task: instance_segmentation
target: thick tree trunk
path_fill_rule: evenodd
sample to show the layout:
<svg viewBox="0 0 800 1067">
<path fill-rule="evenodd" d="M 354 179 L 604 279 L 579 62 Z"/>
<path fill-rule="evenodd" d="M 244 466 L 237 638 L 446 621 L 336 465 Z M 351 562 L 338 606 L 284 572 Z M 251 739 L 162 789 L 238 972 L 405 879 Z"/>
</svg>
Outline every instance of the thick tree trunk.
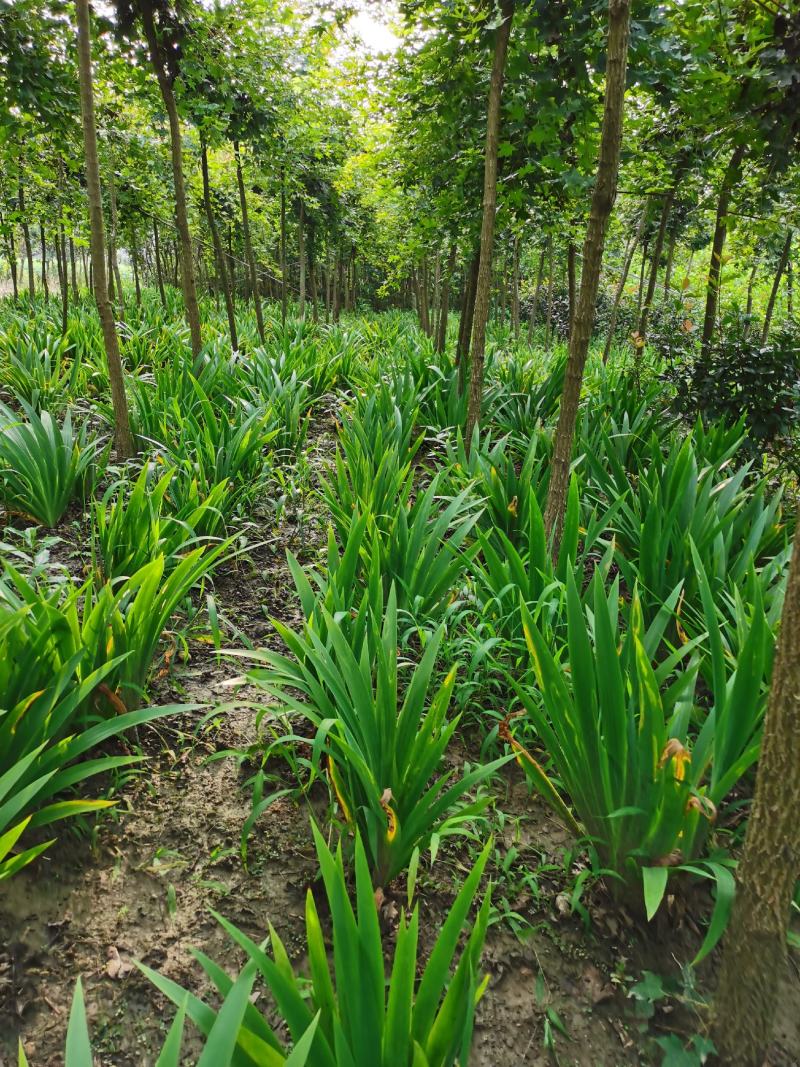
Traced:
<svg viewBox="0 0 800 1067">
<path fill-rule="evenodd" d="M 534 329 L 540 298 L 543 278 L 546 250 L 543 248 L 540 254 L 538 267 L 536 284 L 528 324 L 527 340 L 529 345 L 532 343 Z"/>
<path fill-rule="evenodd" d="M 18 187 L 18 204 L 21 217 L 21 225 L 28 275 L 28 284 L 29 294 L 32 299 L 35 295 L 35 276 L 33 255 L 31 238 L 29 225 L 25 216 L 25 205 L 24 186 L 20 180 Z"/>
<path fill-rule="evenodd" d="M 597 176 L 593 192 L 584 248 L 580 290 L 573 333 L 570 339 L 568 359 L 558 421 L 553 444 L 553 453 L 544 522 L 554 555 L 558 553 L 566 503 L 574 436 L 584 369 L 594 322 L 595 310 L 606 232 L 616 193 L 623 120 L 631 0 L 609 0 L 605 98 Z"/>
<path fill-rule="evenodd" d="M 480 250 L 478 249 L 474 254 L 470 262 L 469 269 L 465 277 L 464 294 L 459 325 L 459 335 L 457 345 L 455 362 L 459 369 L 459 393 L 463 393 L 466 380 L 466 369 L 469 364 L 469 359 L 473 319 L 480 261 Z"/>
<path fill-rule="evenodd" d="M 118 340 L 112 309 L 108 296 L 104 257 L 105 243 L 93 99 L 89 0 L 76 0 L 80 91 L 91 242 L 91 252 L 97 302 L 108 364 L 115 421 L 115 438 L 118 456 L 123 459 L 130 457 L 134 451 L 129 422 L 127 402 Z"/>
<path fill-rule="evenodd" d="M 220 282 L 223 292 L 233 352 L 238 350 L 238 340 L 232 292 L 223 250 L 215 217 L 211 198 L 207 146 L 204 140 L 201 136 L 201 165 L 203 188 L 203 202 L 212 242 Z"/>
<path fill-rule="evenodd" d="M 638 326 L 640 345 L 645 341 L 649 317 L 654 299 L 657 279 L 667 226 L 675 193 L 674 186 L 665 196 L 652 256 L 651 267 L 645 299 Z"/>
<path fill-rule="evenodd" d="M 765 1063 L 778 997 L 778 987 L 786 967 L 788 926 L 792 898 L 800 870 L 800 648 L 800 524 L 796 528 L 757 773 L 754 801 L 747 828 L 744 849 L 737 871 L 737 890 L 730 922 L 725 936 L 714 1008 L 713 1039 L 721 1062 L 726 1067 L 760 1067 Z"/>
<path fill-rule="evenodd" d="M 649 206 L 646 204 L 642 213 L 636 232 L 629 242 L 625 255 L 621 276 L 615 292 L 608 332 L 603 354 L 603 363 L 607 362 L 613 342 L 619 308 L 636 249 L 640 241 L 645 225 Z"/>
<path fill-rule="evenodd" d="M 142 0 L 140 7 L 145 34 L 151 59 L 169 120 L 171 157 L 175 198 L 175 213 L 181 248 L 181 277 L 186 316 L 190 331 L 192 354 L 197 357 L 202 347 L 200 316 L 196 286 L 183 171 L 183 159 L 180 123 L 172 83 L 154 21 L 154 9 L 151 0 Z"/>
<path fill-rule="evenodd" d="M 167 303 L 164 283 L 162 269 L 162 264 L 159 232 L 157 219 L 153 217 L 152 221 L 154 244 L 154 261 L 156 272 L 156 277 L 162 306 L 166 309 Z"/>
<path fill-rule="evenodd" d="M 497 196 L 498 146 L 500 129 L 502 93 L 506 60 L 514 10 L 514 0 L 500 0 L 500 13 L 502 21 L 497 28 L 487 108 L 483 197 L 483 212 L 480 243 L 480 258 L 473 319 L 469 367 L 469 395 L 465 434 L 467 447 L 471 448 L 475 428 L 479 425 L 482 400 L 486 335 L 491 291 L 492 263 Z"/>
<path fill-rule="evenodd" d="M 263 345 L 265 337 L 261 296 L 251 236 L 248 208 L 239 144 L 235 140 L 234 147 L 237 175 L 237 180 L 242 220 L 242 230 L 252 299 L 255 305 L 256 319 L 259 337 Z"/>
<path fill-rule="evenodd" d="M 765 314 L 761 337 L 762 345 L 766 344 L 782 275 L 786 269 L 790 257 L 792 237 L 792 230 L 790 229 L 787 234 L 776 271 Z"/>
<path fill-rule="evenodd" d="M 732 188 L 744 156 L 744 146 L 738 146 L 734 151 L 728 164 L 722 183 L 717 207 L 715 228 L 707 280 L 706 304 L 701 342 L 701 351 L 704 356 L 708 353 L 715 331 L 721 274 L 722 258 L 727 232 L 727 216 Z"/>
<path fill-rule="evenodd" d="M 456 259 L 456 246 L 454 242 L 450 249 L 441 287 L 441 299 L 435 346 L 435 350 L 439 353 L 445 353 L 449 310 L 450 292 Z"/>
<path fill-rule="evenodd" d="M 39 225 L 40 235 L 41 263 L 41 282 L 45 300 L 49 300 L 49 287 L 47 273 L 47 257 L 46 238 L 44 226 L 41 220 Z"/>
</svg>

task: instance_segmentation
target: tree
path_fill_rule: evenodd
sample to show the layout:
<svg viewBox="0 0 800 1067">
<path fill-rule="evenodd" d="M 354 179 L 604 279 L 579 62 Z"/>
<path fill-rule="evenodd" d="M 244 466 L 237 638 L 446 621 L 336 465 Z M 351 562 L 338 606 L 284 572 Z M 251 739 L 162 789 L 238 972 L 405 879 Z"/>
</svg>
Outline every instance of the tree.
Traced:
<svg viewBox="0 0 800 1067">
<path fill-rule="evenodd" d="M 569 341 L 569 352 L 558 420 L 553 443 L 553 453 L 544 522 L 554 556 L 558 553 L 566 503 L 574 435 L 584 371 L 593 325 L 607 227 L 616 194 L 624 109 L 630 15 L 630 0 L 609 0 L 606 82 L 601 139 L 596 182 L 592 195 L 589 221 L 583 248 L 583 263 L 580 290 L 573 329 Z"/>
<path fill-rule="evenodd" d="M 466 442 L 471 443 L 475 427 L 479 424 L 483 389 L 483 376 L 486 328 L 488 320 L 492 277 L 492 263 L 497 195 L 498 152 L 503 81 L 514 8 L 514 0 L 500 0 L 500 20 L 497 30 L 487 110 L 484 173 L 483 210 L 480 243 L 480 256 L 472 326 L 472 335 L 470 359 L 470 384 L 466 428 Z"/>
<path fill-rule="evenodd" d="M 87 193 L 90 218 L 91 252 L 95 297 L 101 322 L 110 380 L 115 421 L 115 442 L 119 458 L 127 459 L 135 452 L 130 427 L 118 338 L 108 291 L 105 256 L 105 240 L 98 159 L 92 80 L 91 39 L 89 0 L 76 0 L 80 94 L 84 141 Z"/>
<path fill-rule="evenodd" d="M 728 1067 L 761 1067 L 765 1060 L 777 1003 L 777 991 L 786 961 L 786 943 L 791 903 L 800 870 L 800 648 L 800 524 L 795 533 L 761 747 L 754 800 L 737 875 L 737 891 L 730 922 L 725 936 L 717 991 L 714 1004 L 713 1037 L 721 1062 Z"/>
</svg>

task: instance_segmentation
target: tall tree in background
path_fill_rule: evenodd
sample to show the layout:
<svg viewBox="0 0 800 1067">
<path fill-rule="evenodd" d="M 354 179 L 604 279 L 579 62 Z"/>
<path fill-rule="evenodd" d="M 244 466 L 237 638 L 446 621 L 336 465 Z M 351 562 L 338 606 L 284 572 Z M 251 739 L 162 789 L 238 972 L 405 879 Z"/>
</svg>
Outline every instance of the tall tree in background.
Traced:
<svg viewBox="0 0 800 1067">
<path fill-rule="evenodd" d="M 134 454 L 134 447 L 130 427 L 118 338 L 108 291 L 105 256 L 105 239 L 97 148 L 92 79 L 90 16 L 88 0 L 76 0 L 80 95 L 84 142 L 88 204 L 90 221 L 91 253 L 95 297 L 101 323 L 109 373 L 115 422 L 115 441 L 118 454 L 123 460 Z"/>
<path fill-rule="evenodd" d="M 623 120 L 630 17 L 630 0 L 609 0 L 605 99 L 597 176 L 592 196 L 590 214 L 584 246 L 580 291 L 573 328 L 569 341 L 569 353 L 558 421 L 555 433 L 547 502 L 544 516 L 545 528 L 555 554 L 558 550 L 566 504 L 574 434 L 584 370 L 594 322 L 596 301 L 606 233 L 616 194 Z"/>
<path fill-rule="evenodd" d="M 737 872 L 737 892 L 724 945 L 714 1012 L 713 1039 L 722 1063 L 729 1067 L 760 1067 L 764 1064 L 776 1009 L 778 987 L 785 968 L 787 935 L 792 898 L 800 871 L 800 655 L 800 523 L 795 533 L 758 768 L 754 802 L 747 828 L 744 850 Z"/>
<path fill-rule="evenodd" d="M 483 210 L 480 244 L 480 257 L 472 325 L 470 365 L 470 382 L 466 430 L 466 443 L 471 444 L 474 429 L 479 424 L 481 409 L 486 334 L 492 283 L 492 262 L 497 196 L 498 151 L 503 80 L 514 9 L 514 0 L 500 0 L 500 21 L 497 30 L 488 101 L 484 169 Z"/>
</svg>

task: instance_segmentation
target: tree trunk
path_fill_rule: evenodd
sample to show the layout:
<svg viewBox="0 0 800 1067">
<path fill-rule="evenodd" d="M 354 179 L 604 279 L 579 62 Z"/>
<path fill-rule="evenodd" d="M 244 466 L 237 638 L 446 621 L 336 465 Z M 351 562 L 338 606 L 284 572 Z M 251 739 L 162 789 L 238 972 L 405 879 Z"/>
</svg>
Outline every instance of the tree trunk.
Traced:
<svg viewBox="0 0 800 1067">
<path fill-rule="evenodd" d="M 211 236 L 216 263 L 224 298 L 233 352 L 238 350 L 238 340 L 232 292 L 224 254 L 212 205 L 209 174 L 207 145 L 201 135 L 201 165 L 203 188 L 203 199 L 206 216 Z"/>
<path fill-rule="evenodd" d="M 737 890 L 729 926 L 723 943 L 718 985 L 715 999 L 712 1035 L 721 1062 L 728 1067 L 760 1067 L 765 1061 L 778 999 L 778 988 L 786 966 L 788 929 L 791 903 L 800 868 L 800 638 L 800 525 L 796 527 L 757 773 L 754 799 L 746 833 L 744 848 L 736 876 Z"/>
<path fill-rule="evenodd" d="M 79 298 L 79 292 L 77 279 L 77 275 L 74 240 L 71 234 L 69 240 L 70 272 L 71 270 L 71 284 L 73 296 L 75 303 Z"/>
<path fill-rule="evenodd" d="M 115 165 L 112 157 L 108 185 L 110 209 L 110 215 L 109 256 L 115 282 L 115 286 L 119 303 L 119 318 L 123 323 L 125 318 L 124 296 L 118 262 L 117 251 L 117 205 L 114 169 Z"/>
<path fill-rule="evenodd" d="M 43 222 L 40 220 L 40 237 L 41 259 L 41 281 L 44 294 L 45 300 L 49 300 L 49 288 L 47 274 L 47 265 L 46 242 L 45 232 Z"/>
<path fill-rule="evenodd" d="M 196 286 L 183 171 L 183 159 L 180 123 L 172 84 L 154 21 L 154 11 L 152 0 L 142 0 L 140 7 L 145 34 L 151 59 L 169 120 L 171 157 L 174 185 L 176 219 L 181 249 L 181 277 L 186 316 L 190 331 L 192 352 L 195 357 L 199 354 L 202 346 L 200 317 Z"/>
<path fill-rule="evenodd" d="M 790 256 L 787 262 L 786 269 L 787 291 L 787 312 L 789 317 L 793 317 L 793 272 L 791 256 Z"/>
<path fill-rule="evenodd" d="M 80 92 L 91 241 L 91 253 L 97 303 L 108 364 L 115 421 L 115 438 L 118 456 L 124 460 L 135 452 L 129 424 L 127 402 L 118 340 L 112 309 L 108 296 L 104 257 L 105 243 L 93 99 L 89 0 L 76 0 Z"/>
<path fill-rule="evenodd" d="M 479 425 L 483 390 L 484 360 L 492 274 L 492 260 L 497 197 L 498 148 L 501 117 L 501 104 L 506 60 L 514 10 L 514 0 L 500 0 L 501 25 L 497 28 L 487 109 L 483 198 L 483 212 L 480 243 L 480 256 L 470 350 L 470 385 L 465 435 L 467 448 L 471 448 L 475 428 Z"/>
<path fill-rule="evenodd" d="M 670 286 L 677 236 L 674 231 L 670 236 L 669 240 L 663 290 L 664 299 L 667 300 L 669 297 Z"/>
<path fill-rule="evenodd" d="M 761 344 L 766 345 L 781 278 L 788 264 L 791 250 L 792 230 L 788 229 L 785 241 L 774 279 L 765 315 L 761 337 Z"/>
<path fill-rule="evenodd" d="M 248 207 L 238 140 L 234 142 L 234 151 L 236 163 L 237 180 L 242 220 L 242 229 L 251 293 L 255 306 L 257 327 L 260 340 L 264 344 L 265 336 L 261 296 L 251 236 Z"/>
<path fill-rule="evenodd" d="M 675 193 L 674 186 L 665 196 L 651 262 L 651 267 L 645 299 L 638 326 L 639 340 L 640 345 L 644 345 L 649 317 L 655 294 L 657 279 L 667 226 Z"/>
<path fill-rule="evenodd" d="M 154 244 L 154 260 L 156 272 L 156 278 L 162 305 L 166 310 L 167 304 L 164 282 L 162 271 L 162 265 L 159 234 L 157 219 L 154 216 L 152 220 Z"/>
<path fill-rule="evenodd" d="M 25 217 L 25 207 L 24 186 L 20 180 L 18 187 L 18 204 L 22 220 L 21 224 L 28 274 L 28 284 L 29 294 L 32 299 L 35 295 L 35 277 L 33 256 L 29 225 Z"/>
<path fill-rule="evenodd" d="M 744 156 L 744 146 L 738 146 L 734 151 L 727 167 L 723 180 L 717 207 L 715 229 L 707 280 L 706 304 L 701 342 L 701 351 L 704 356 L 708 353 L 714 334 L 716 322 L 723 251 L 727 233 L 727 216 L 732 188 Z"/>
<path fill-rule="evenodd" d="M 281 168 L 280 224 L 280 259 L 281 281 L 281 320 L 285 325 L 287 314 L 288 293 L 287 284 L 286 237 L 286 181 L 285 164 Z"/>
<path fill-rule="evenodd" d="M 572 336 L 574 326 L 576 310 L 576 267 L 577 249 L 571 238 L 568 245 L 567 256 L 568 292 L 569 313 L 568 326 L 568 337 Z"/>
<path fill-rule="evenodd" d="M 515 339 L 518 340 L 520 336 L 520 260 L 519 237 L 515 234 L 513 248 L 511 290 L 511 311 L 512 325 Z"/>
<path fill-rule="evenodd" d="M 141 307 L 141 288 L 139 272 L 139 257 L 138 242 L 136 236 L 135 227 L 131 227 L 131 257 L 135 288 L 135 296 L 137 307 Z"/>
<path fill-rule="evenodd" d="M 472 257 L 464 285 L 464 295 L 459 325 L 459 335 L 457 345 L 455 362 L 459 369 L 459 393 L 463 393 L 466 380 L 466 371 L 469 361 L 472 327 L 480 261 L 480 251 L 478 248 Z"/>
<path fill-rule="evenodd" d="M 648 243 L 646 240 L 642 245 L 642 259 L 641 259 L 637 299 L 637 321 L 640 319 L 642 311 L 644 299 L 644 280 L 646 272 L 647 260 Z"/>
<path fill-rule="evenodd" d="M 584 369 L 593 327 L 606 232 L 616 193 L 623 120 L 631 0 L 609 0 L 605 98 L 597 176 L 591 200 L 590 214 L 584 246 L 580 291 L 571 340 L 558 421 L 553 444 L 553 454 L 544 523 L 554 557 L 559 548 L 567 496 L 572 449 Z"/>
<path fill-rule="evenodd" d="M 450 249 L 441 287 L 441 299 L 435 346 L 435 350 L 439 353 L 444 353 L 446 348 L 447 328 L 448 324 L 450 292 L 456 259 L 456 246 L 454 242 Z"/>
<path fill-rule="evenodd" d="M 758 267 L 758 260 L 756 259 L 752 266 L 748 281 L 746 305 L 745 313 L 748 318 L 752 314 L 753 302 L 753 290 Z"/>
<path fill-rule="evenodd" d="M 626 250 L 623 268 L 615 294 L 611 315 L 609 327 L 603 354 L 603 364 L 607 362 L 613 342 L 619 308 L 636 249 L 640 241 L 645 225 L 648 212 L 648 204 L 645 204 L 636 232 L 630 240 Z"/>
<path fill-rule="evenodd" d="M 62 336 L 66 336 L 68 325 L 69 284 L 66 253 L 66 239 L 63 221 L 62 220 L 56 233 L 55 243 L 57 254 L 60 289 L 62 318 Z"/>
<path fill-rule="evenodd" d="M 548 281 L 547 304 L 546 326 L 545 335 L 545 348 L 548 353 L 551 347 L 552 339 L 553 301 L 554 293 L 554 244 L 552 235 L 549 235 L 547 248 L 548 254 Z"/>
<path fill-rule="evenodd" d="M 298 246 L 299 268 L 299 295 L 298 302 L 300 319 L 305 318 L 306 292 L 306 261 L 305 238 L 305 207 L 302 197 L 299 202 L 298 217 Z"/>
<path fill-rule="evenodd" d="M 546 253 L 544 247 L 540 254 L 537 275 L 536 285 L 529 318 L 527 339 L 529 345 L 532 344 L 535 322 L 541 293 Z"/>
</svg>

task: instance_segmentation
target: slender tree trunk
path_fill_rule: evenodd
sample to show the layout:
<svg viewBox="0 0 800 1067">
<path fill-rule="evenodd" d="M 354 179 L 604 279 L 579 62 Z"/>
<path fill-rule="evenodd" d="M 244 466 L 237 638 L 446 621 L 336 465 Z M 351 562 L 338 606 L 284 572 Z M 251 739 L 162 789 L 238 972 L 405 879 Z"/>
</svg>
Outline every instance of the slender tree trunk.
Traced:
<svg viewBox="0 0 800 1067">
<path fill-rule="evenodd" d="M 756 259 L 752 266 L 748 281 L 746 305 L 745 313 L 748 318 L 752 314 L 753 304 L 753 290 L 758 267 L 758 260 Z"/>
<path fill-rule="evenodd" d="M 216 263 L 224 298 L 233 352 L 238 350 L 238 340 L 232 292 L 224 255 L 211 199 L 207 145 L 201 135 L 201 165 L 203 188 L 203 199 L 206 216 L 211 236 Z"/>
<path fill-rule="evenodd" d="M 255 305 L 256 319 L 259 337 L 263 345 L 265 336 L 260 290 L 251 237 L 248 208 L 239 144 L 236 140 L 234 145 L 240 206 L 242 221 L 242 229 L 251 293 Z"/>
<path fill-rule="evenodd" d="M 306 260 L 305 237 L 305 207 L 303 199 L 300 197 L 298 213 L 298 245 L 299 267 L 299 312 L 300 318 L 305 318 L 306 306 Z"/>
<path fill-rule="evenodd" d="M 29 225 L 25 215 L 25 205 L 24 186 L 20 180 L 18 187 L 18 202 L 21 218 L 21 224 L 28 274 L 28 287 L 31 300 L 35 295 L 35 276 L 32 244 Z"/>
<path fill-rule="evenodd" d="M 110 212 L 109 257 L 115 283 L 115 287 L 119 304 L 119 319 L 124 323 L 125 317 L 124 295 L 122 286 L 117 254 L 117 231 L 118 227 L 115 176 L 114 172 L 115 164 L 112 157 L 109 173 L 109 180 L 108 185 Z"/>
<path fill-rule="evenodd" d="M 419 313 L 421 325 L 424 332 L 429 336 L 431 335 L 430 310 L 428 296 L 428 279 L 427 260 L 423 257 L 420 273 L 418 276 L 418 287 Z"/>
<path fill-rule="evenodd" d="M 754 802 L 747 827 L 744 848 L 736 876 L 737 890 L 729 926 L 723 943 L 718 985 L 715 999 L 712 1036 L 721 1062 L 726 1067 L 761 1067 L 765 1062 L 777 1005 L 779 984 L 786 968 L 788 928 L 792 898 L 800 870 L 800 646 L 800 524 L 796 528 L 757 772 Z"/>
<path fill-rule="evenodd" d="M 502 93 L 506 60 L 514 10 L 514 0 L 500 0 L 500 13 L 502 20 L 496 32 L 494 52 L 487 111 L 483 197 L 483 213 L 480 243 L 480 257 L 470 349 L 470 385 L 465 435 L 468 448 L 471 448 L 475 428 L 479 425 L 482 400 L 486 335 L 491 291 L 492 262 L 497 196 L 498 146 L 500 129 Z"/>
<path fill-rule="evenodd" d="M 667 226 L 675 193 L 674 186 L 665 196 L 652 256 L 651 267 L 645 299 L 638 326 L 640 345 L 645 341 L 649 317 L 655 294 L 657 279 Z"/>
<path fill-rule="evenodd" d="M 552 342 L 552 325 L 554 305 L 554 244 L 552 235 L 549 235 L 547 248 L 548 256 L 548 280 L 547 303 L 546 325 L 545 334 L 545 349 L 549 353 Z"/>
<path fill-rule="evenodd" d="M 66 336 L 68 325 L 69 284 L 66 253 L 66 239 L 63 221 L 61 221 L 56 232 L 55 243 L 57 255 L 61 300 L 62 320 L 62 336 Z"/>
<path fill-rule="evenodd" d="M 74 240 L 72 235 L 70 235 L 68 244 L 69 244 L 70 269 L 71 273 L 71 284 L 74 303 L 79 300 L 79 292 L 77 279 L 77 275 Z"/>
<path fill-rule="evenodd" d="M 598 166 L 584 248 L 580 290 L 573 333 L 570 339 L 568 359 L 558 421 L 553 444 L 553 454 L 544 523 L 554 556 L 559 549 L 568 489 L 570 465 L 584 369 L 593 327 L 606 232 L 616 193 L 623 120 L 631 0 L 609 0 L 605 99 Z"/>
<path fill-rule="evenodd" d="M 45 229 L 41 220 L 39 225 L 40 233 L 41 263 L 41 282 L 45 300 L 49 300 L 49 287 L 47 273 L 47 255 Z"/>
<path fill-rule="evenodd" d="M 175 213 L 181 248 L 181 277 L 186 316 L 190 331 L 192 352 L 195 357 L 199 354 L 202 346 L 200 317 L 196 286 L 183 171 L 183 156 L 180 124 L 173 87 L 155 25 L 152 0 L 142 0 L 141 7 L 143 25 L 151 59 L 169 120 L 171 156 L 175 198 Z"/>
<path fill-rule="evenodd" d="M 527 338 L 529 346 L 532 343 L 535 323 L 539 304 L 543 279 L 544 268 L 546 252 L 544 247 L 540 254 L 538 267 L 536 284 L 528 324 L 528 333 Z"/>
<path fill-rule="evenodd" d="M 766 344 L 782 275 L 786 269 L 790 257 L 792 237 L 792 230 L 789 228 L 785 241 L 774 279 L 765 314 L 761 337 L 762 345 Z"/>
<path fill-rule="evenodd" d="M 286 180 L 285 165 L 282 165 L 281 170 L 280 224 L 280 259 L 281 281 L 281 315 L 282 323 L 286 322 L 288 297 L 287 280 L 286 239 Z"/>
<path fill-rule="evenodd" d="M 469 364 L 472 328 L 480 262 L 480 251 L 478 248 L 471 259 L 468 272 L 465 278 L 464 295 L 459 326 L 459 335 L 457 346 L 455 362 L 459 369 L 459 393 L 463 393 L 466 381 L 466 370 Z"/>
<path fill-rule="evenodd" d="M 141 289 L 139 269 L 139 251 L 135 228 L 132 225 L 131 232 L 131 257 L 135 288 L 135 296 L 137 307 L 141 307 L 142 300 L 141 295 Z"/>
<path fill-rule="evenodd" d="M 674 231 L 670 236 L 668 246 L 667 259 L 665 273 L 663 292 L 665 301 L 669 298 L 669 293 L 677 236 Z"/>
<path fill-rule="evenodd" d="M 154 245 L 154 261 L 156 273 L 157 284 L 162 305 L 166 310 L 167 304 L 164 282 L 162 271 L 162 265 L 158 224 L 154 216 L 152 222 Z"/>
<path fill-rule="evenodd" d="M 705 356 L 709 351 L 715 330 L 719 297 L 722 258 L 727 232 L 727 216 L 732 188 L 744 156 L 744 146 L 738 146 L 734 151 L 726 169 L 721 188 L 717 207 L 715 228 L 707 280 L 706 304 L 701 342 L 701 352 Z"/>
<path fill-rule="evenodd" d="M 78 58 L 86 176 L 91 239 L 91 251 L 97 303 L 108 364 L 115 421 L 115 437 L 118 456 L 124 460 L 135 452 L 129 424 L 127 402 L 118 340 L 114 318 L 108 295 L 105 271 L 104 252 L 105 243 L 93 98 L 89 0 L 76 0 L 78 35 Z"/>
<path fill-rule="evenodd" d="M 574 242 L 571 238 L 568 244 L 567 255 L 568 293 L 569 310 L 568 329 L 568 336 L 571 337 L 573 333 L 576 309 L 576 288 L 577 284 L 576 275 L 576 268 L 577 250 Z"/>
<path fill-rule="evenodd" d="M 639 278 L 637 298 L 637 322 L 641 316 L 644 299 L 644 280 L 646 272 L 647 262 L 648 243 L 646 240 L 642 245 L 642 255 Z"/>
<path fill-rule="evenodd" d="M 515 234 L 513 247 L 512 274 L 511 309 L 512 325 L 515 339 L 519 340 L 520 334 L 520 260 L 519 237 Z"/>
<path fill-rule="evenodd" d="M 787 262 L 786 269 L 787 291 L 787 312 L 789 317 L 793 317 L 793 270 L 791 256 L 790 256 Z"/>
<path fill-rule="evenodd" d="M 608 361 L 615 333 L 619 308 L 636 249 L 641 239 L 644 229 L 648 212 L 648 205 L 645 204 L 636 232 L 629 242 L 625 255 L 622 272 L 615 293 L 608 332 L 603 354 L 603 364 Z"/>
<path fill-rule="evenodd" d="M 449 310 L 450 292 L 456 260 L 456 247 L 455 242 L 451 245 L 441 287 L 441 299 L 435 346 L 435 350 L 439 353 L 445 353 L 446 344 Z"/>
<path fill-rule="evenodd" d="M 441 257 L 437 252 L 434 263 L 434 275 L 430 306 L 432 308 L 431 321 L 431 334 L 434 339 L 434 346 L 438 337 L 439 319 L 441 308 Z"/>
</svg>

